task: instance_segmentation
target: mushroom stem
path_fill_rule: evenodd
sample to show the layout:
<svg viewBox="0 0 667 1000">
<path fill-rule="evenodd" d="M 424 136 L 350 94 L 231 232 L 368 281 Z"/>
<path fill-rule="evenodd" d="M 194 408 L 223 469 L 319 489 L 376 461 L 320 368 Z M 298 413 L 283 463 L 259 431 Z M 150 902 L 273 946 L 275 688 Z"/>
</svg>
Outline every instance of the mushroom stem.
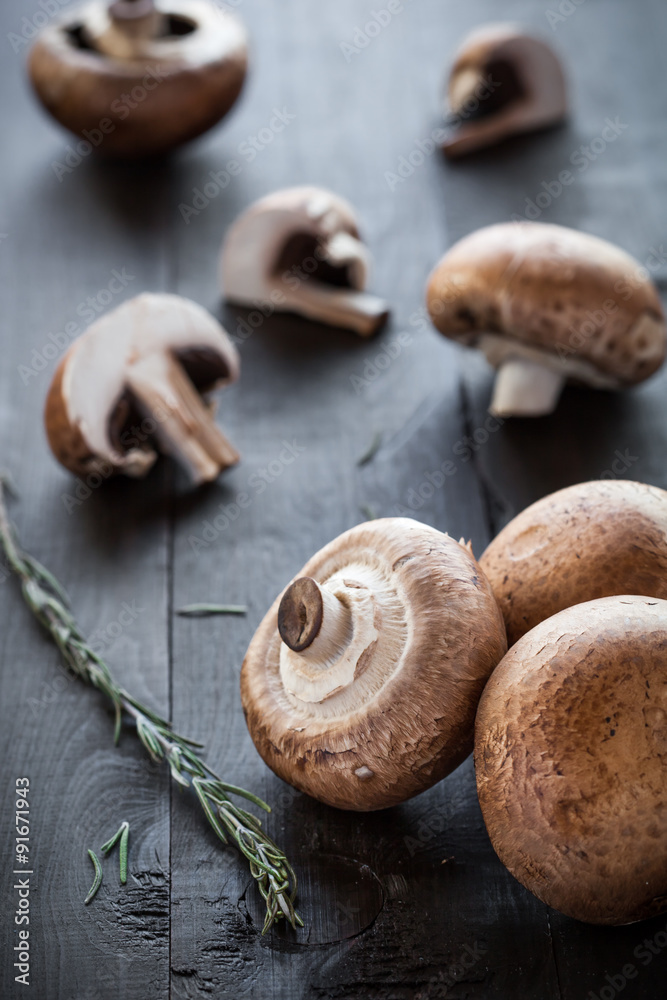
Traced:
<svg viewBox="0 0 667 1000">
<path fill-rule="evenodd" d="M 187 466 L 195 484 L 214 480 L 221 470 L 237 463 L 240 456 L 215 423 L 207 406 L 178 361 L 170 353 L 146 356 L 129 366 L 127 378 L 128 388 L 139 405 L 155 423 L 155 434 L 163 450 L 175 456 Z"/>
<path fill-rule="evenodd" d="M 321 244 L 320 251 L 322 258 L 335 267 L 351 266 L 355 270 L 358 280 L 351 282 L 354 288 L 360 288 L 364 286 L 370 264 L 370 254 L 367 248 L 361 241 L 350 233 L 341 230 Z"/>
<path fill-rule="evenodd" d="M 501 417 L 522 416 L 540 416 L 553 413 L 566 380 L 564 376 L 540 364 L 522 357 L 511 357 L 500 365 L 496 378 L 490 411 L 493 415 Z"/>
<path fill-rule="evenodd" d="M 449 101 L 452 117 L 458 117 L 468 99 L 475 97 L 475 92 L 483 81 L 483 75 L 481 69 L 477 67 L 470 67 L 457 74 L 450 84 Z"/>
<path fill-rule="evenodd" d="M 376 332 L 388 318 L 389 310 L 387 303 L 378 297 L 361 291 L 333 286 L 329 288 L 322 282 L 314 282 L 309 285 L 303 283 L 295 293 L 284 292 L 286 305 L 291 305 L 297 311 L 310 319 L 350 329 L 362 336 L 367 337 Z"/>
<path fill-rule="evenodd" d="M 104 18 L 104 24 L 100 23 L 99 30 L 93 27 L 91 41 L 97 51 L 112 58 L 127 59 L 138 57 L 142 45 L 146 42 L 167 34 L 167 19 L 163 12 L 157 9 L 152 0 L 114 0 L 107 9 L 108 19 Z"/>
<path fill-rule="evenodd" d="M 108 14 L 112 22 L 133 36 L 150 37 L 154 36 L 154 32 L 147 30 L 162 20 L 163 16 L 155 7 L 153 0 L 115 0 L 109 5 Z"/>
<path fill-rule="evenodd" d="M 300 577 L 288 587 L 280 603 L 278 614 L 278 629 L 283 642 L 293 651 L 301 654 L 312 664 L 324 668 L 339 656 L 348 644 L 352 625 L 351 611 L 338 597 L 309 577 Z"/>
</svg>

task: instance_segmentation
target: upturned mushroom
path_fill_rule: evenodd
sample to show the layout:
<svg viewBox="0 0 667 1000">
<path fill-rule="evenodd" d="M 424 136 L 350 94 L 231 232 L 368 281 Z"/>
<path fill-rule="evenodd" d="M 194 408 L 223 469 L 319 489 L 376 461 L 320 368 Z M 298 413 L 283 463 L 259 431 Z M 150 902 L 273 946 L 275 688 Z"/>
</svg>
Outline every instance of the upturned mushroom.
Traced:
<svg viewBox="0 0 667 1000">
<path fill-rule="evenodd" d="M 388 317 L 389 307 L 382 299 L 365 292 L 371 255 L 360 238 L 354 211 L 347 201 L 324 189 L 304 186 L 276 191 L 253 204 L 236 220 L 226 235 L 221 254 L 221 282 L 225 299 L 237 305 L 297 313 L 310 319 L 350 329 L 362 336 L 369 336 L 379 330 Z"/>
<path fill-rule="evenodd" d="M 652 486 L 625 480 L 603 480 L 577 484 L 545 497 L 518 514 L 492 541 L 480 559 L 480 564 L 491 584 L 504 617 L 510 645 L 543 620 L 570 606 L 598 598 L 629 593 L 667 599 L 667 492 Z"/>
<path fill-rule="evenodd" d="M 101 0 L 92 1 L 68 11 L 42 31 L 29 54 L 30 81 L 43 105 L 60 124 L 108 155 L 131 158 L 161 153 L 198 136 L 221 120 L 234 104 L 243 85 L 247 66 L 247 36 L 239 19 L 207 0 L 117 0 L 109 4 Z"/>
<path fill-rule="evenodd" d="M 492 145 L 510 136 L 543 128 L 561 122 L 567 114 L 567 99 L 564 75 L 558 58 L 550 46 L 543 41 L 528 34 L 520 26 L 509 24 L 490 24 L 476 29 L 466 38 L 456 55 L 447 86 L 446 110 L 451 132 L 443 144 L 444 153 L 452 159 Z"/>
<path fill-rule="evenodd" d="M 427 306 L 434 325 L 444 336 L 482 351 L 490 364 L 498 370 L 490 411 L 499 416 L 540 416 L 553 412 L 567 379 L 599 389 L 619 389 L 642 382 L 662 366 L 667 348 L 667 328 L 658 292 L 646 271 L 627 253 L 602 239 L 557 225 L 523 222 L 492 225 L 479 230 L 460 240 L 446 253 L 430 275 L 427 288 Z"/>
<path fill-rule="evenodd" d="M 460 764 L 471 751 L 475 711 L 485 681 L 506 650 L 505 630 L 493 595 L 469 548 L 434 529 L 410 519 L 390 518 L 365 523 L 342 534 L 317 553 L 276 600 L 259 627 L 246 654 L 241 673 L 241 696 L 250 734 L 263 759 L 282 779 L 328 805 L 359 811 L 381 809 L 403 801 L 433 785 Z"/>
<path fill-rule="evenodd" d="M 667 909 L 667 729 L 667 601 L 637 596 L 619 596 L 576 605 L 541 623 L 516 643 L 494 671 L 481 699 L 476 720 L 475 765 L 481 810 L 493 846 L 503 864 L 534 896 L 572 918 L 598 924 L 625 924 L 657 915 Z"/>
<path fill-rule="evenodd" d="M 215 479 L 221 471 L 239 460 L 239 455 L 214 422 L 212 411 L 202 398 L 202 393 L 237 380 L 239 373 L 238 353 L 227 334 L 215 319 L 196 303 L 175 295 L 143 293 L 98 319 L 70 346 L 57 369 L 46 400 L 45 423 L 49 443 L 57 460 L 76 475 L 121 473 L 135 477 L 145 476 L 156 460 L 158 449 L 177 458 L 186 468 L 195 484 Z"/>
</svg>

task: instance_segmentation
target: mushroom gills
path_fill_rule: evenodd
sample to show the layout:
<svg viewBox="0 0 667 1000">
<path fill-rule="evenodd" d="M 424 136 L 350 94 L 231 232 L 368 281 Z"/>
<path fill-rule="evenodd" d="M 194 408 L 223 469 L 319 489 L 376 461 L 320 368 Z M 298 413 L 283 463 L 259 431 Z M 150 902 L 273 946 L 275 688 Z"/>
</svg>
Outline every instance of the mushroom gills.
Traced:
<svg viewBox="0 0 667 1000">
<path fill-rule="evenodd" d="M 129 394 L 140 413 L 153 419 L 156 425 L 154 435 L 162 451 L 171 454 L 183 463 L 196 483 L 214 480 L 221 470 L 237 463 L 240 456 L 215 423 L 210 411 L 181 364 L 172 353 L 147 355 L 128 366 L 126 383 Z"/>
<path fill-rule="evenodd" d="M 287 285 L 282 291 L 285 298 L 285 305 L 313 320 L 352 329 L 362 336 L 368 336 L 377 331 L 386 320 L 389 312 L 386 302 L 378 297 L 359 290 L 363 284 L 368 269 L 369 253 L 361 241 L 351 234 L 340 231 L 325 241 L 307 233 L 295 233 L 286 242 L 275 265 L 275 277 L 280 278 L 285 272 L 303 270 L 305 261 L 315 261 L 315 268 L 307 272 L 307 280 L 301 280 L 297 291 Z"/>
<path fill-rule="evenodd" d="M 283 644 L 280 655 L 280 674 L 286 689 L 298 702 L 310 704 L 321 703 L 354 683 L 362 656 L 377 638 L 375 623 L 375 598 L 371 589 L 355 580 L 332 579 L 320 585 L 312 578 L 300 577 L 289 586 L 280 603 L 278 615 L 278 628 Z"/>
<path fill-rule="evenodd" d="M 129 20 L 121 22 L 107 23 L 106 29 L 98 33 L 82 22 L 64 26 L 65 34 L 76 49 L 93 52 L 113 58 L 139 58 L 141 54 L 137 50 L 143 41 L 166 41 L 188 35 L 197 30 L 197 23 L 183 14 L 154 12 L 159 16 L 142 20 L 138 18 L 135 26 Z M 125 5 L 130 4 L 132 0 L 125 0 Z"/>
<path fill-rule="evenodd" d="M 452 80 L 452 91 L 450 96 L 451 114 L 451 123 L 458 123 L 461 118 L 467 121 L 476 121 L 490 116 L 504 109 L 526 96 L 526 89 L 518 73 L 510 61 L 503 59 L 492 59 L 480 70 L 471 68 L 460 72 L 458 79 Z M 489 90 L 485 96 L 479 96 L 482 89 Z M 472 102 L 471 108 L 467 110 L 465 106 L 468 101 Z"/>
</svg>

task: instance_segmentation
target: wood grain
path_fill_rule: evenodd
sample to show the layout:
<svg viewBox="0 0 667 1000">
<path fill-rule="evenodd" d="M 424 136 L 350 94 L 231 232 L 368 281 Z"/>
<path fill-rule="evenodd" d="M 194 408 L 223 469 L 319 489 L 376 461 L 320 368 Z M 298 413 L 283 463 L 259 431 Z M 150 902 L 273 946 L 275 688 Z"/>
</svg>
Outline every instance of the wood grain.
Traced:
<svg viewBox="0 0 667 1000">
<path fill-rule="evenodd" d="M 241 997 L 257 1000 L 395 1000 L 447 997 L 487 1000 L 582 1000 L 617 985 L 627 962 L 638 969 L 622 988 L 622 1000 L 654 1000 L 663 995 L 667 949 L 646 952 L 667 920 L 604 931 L 570 921 L 539 904 L 499 865 L 483 828 L 470 759 L 439 786 L 395 810 L 354 816 L 324 807 L 287 787 L 265 769 L 247 734 L 238 696 L 239 667 L 254 629 L 280 589 L 318 547 L 362 519 L 364 504 L 380 515 L 405 513 L 471 541 L 478 555 L 498 527 L 527 503 L 556 488 L 606 473 L 620 450 L 629 476 L 667 487 L 665 374 L 623 396 L 569 389 L 553 418 L 486 425 L 491 376 L 482 360 L 437 336 L 423 320 L 423 285 L 432 265 L 453 241 L 478 227 L 516 215 L 568 164 L 576 177 L 541 216 L 615 240 L 644 262 L 667 228 L 667 141 L 663 57 L 667 12 L 659 0 L 588 0 L 551 30 L 543 2 L 518 0 L 502 14 L 543 32 L 564 56 L 576 111 L 567 125 L 449 165 L 435 152 L 392 190 L 387 176 L 442 123 L 439 94 L 447 63 L 468 28 L 501 15 L 492 0 L 404 0 L 402 11 L 347 62 L 343 48 L 371 18 L 374 5 L 360 1 L 246 0 L 234 5 L 252 35 L 252 72 L 238 106 L 221 128 L 164 162 L 121 166 L 88 157 L 59 181 L 51 163 L 62 159 L 71 140 L 38 110 L 25 83 L 24 56 L 8 40 L 40 6 L 9 0 L 0 13 L 3 184 L 0 188 L 1 455 L 22 492 L 14 511 L 24 544 L 66 583 L 83 627 L 101 637 L 110 663 L 126 685 L 172 718 L 178 730 L 204 742 L 215 769 L 273 803 L 266 827 L 296 861 L 305 929 L 295 934 L 280 928 L 261 938 L 261 902 L 239 855 L 222 849 L 191 801 L 148 762 L 128 727 L 117 750 L 111 744 L 112 723 L 99 695 L 63 678 L 55 651 L 33 626 L 12 581 L 0 582 L 0 786 L 5 807 L 21 774 L 31 777 L 35 869 L 33 995 L 49 1000 Z M 242 464 L 193 496 L 180 473 L 164 462 L 145 483 L 108 482 L 77 503 L 62 501 L 77 485 L 48 455 L 40 415 L 55 356 L 32 375 L 21 372 L 68 322 L 85 327 L 81 313 L 123 267 L 130 278 L 115 302 L 147 289 L 188 295 L 213 312 L 240 341 L 242 376 L 220 399 L 220 421 L 242 454 Z M 320 183 L 351 199 L 376 262 L 371 290 L 392 302 L 391 323 L 372 340 L 290 317 L 270 317 L 248 337 L 244 311 L 222 306 L 217 275 L 219 247 L 226 227 L 250 201 L 280 186 Z M 99 848 L 125 818 L 130 822 L 130 879 L 121 890 L 114 855 L 105 865 L 105 883 L 93 904 L 82 907 L 92 876 L 85 848 Z M 186 222 L 182 206 L 233 158 L 243 163 L 241 173 Z M 581 173 L 570 162 L 572 153 L 598 136 L 607 115 L 629 126 Z M 173 618 L 171 609 L 200 600 L 248 605 L 246 617 Z M 11 968 L 11 892 L 3 909 L 1 996 L 21 996 Z M 268 126 L 277 108 L 289 121 L 250 161 L 242 144 Z M 142 609 L 120 635 L 108 635 L 124 603 Z M 0 856 L 7 860 L 12 833 L 8 807 L 0 815 Z M 356 466 L 378 430 L 383 442 L 371 462 Z M 437 471 L 449 460 L 454 470 L 431 490 Z M 239 492 L 252 497 L 247 508 L 234 506 Z"/>
</svg>

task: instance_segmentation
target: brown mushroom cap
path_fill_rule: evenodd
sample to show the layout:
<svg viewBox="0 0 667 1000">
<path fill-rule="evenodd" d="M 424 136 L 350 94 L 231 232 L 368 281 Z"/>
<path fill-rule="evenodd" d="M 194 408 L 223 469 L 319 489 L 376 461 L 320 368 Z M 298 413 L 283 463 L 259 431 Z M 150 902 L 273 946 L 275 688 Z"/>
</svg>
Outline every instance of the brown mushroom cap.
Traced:
<svg viewBox="0 0 667 1000">
<path fill-rule="evenodd" d="M 109 34 L 110 16 L 102 0 L 93 0 L 83 6 L 64 12 L 63 17 L 45 28 L 31 49 L 29 60 L 30 79 L 39 99 L 58 122 L 75 134 L 84 138 L 94 130 L 101 133 L 100 151 L 118 157 L 138 157 L 160 153 L 196 137 L 221 120 L 235 102 L 243 85 L 247 66 L 247 38 L 239 19 L 206 0 L 157 0 L 156 5 L 167 33 L 151 38 L 130 39 L 127 57 L 107 55 L 96 42 Z M 118 21 L 116 35 L 122 38 L 123 22 Z M 113 126 L 99 132 L 104 119 Z"/>
<path fill-rule="evenodd" d="M 433 785 L 460 764 L 470 752 L 476 706 L 486 679 L 507 648 L 503 624 L 490 588 L 468 548 L 432 528 L 410 519 L 388 518 L 361 524 L 330 542 L 308 562 L 297 579 L 276 599 L 250 643 L 241 672 L 241 695 L 249 731 L 262 758 L 284 780 L 321 801 L 340 808 L 362 811 L 384 808 L 403 801 Z"/>
<path fill-rule="evenodd" d="M 486 24 L 476 29 L 465 39 L 457 53 L 449 78 L 447 90 L 448 109 L 457 119 L 456 128 L 442 146 L 447 157 L 457 157 L 492 145 L 512 135 L 546 127 L 561 122 L 567 112 L 567 99 L 564 75 L 558 58 L 550 46 L 540 39 L 528 34 L 518 24 Z"/>
<path fill-rule="evenodd" d="M 195 484 L 214 479 L 223 468 L 236 463 L 240 457 L 221 432 L 200 394 L 239 378 L 239 354 L 218 322 L 196 303 L 175 295 L 145 293 L 127 301 L 94 322 L 67 350 L 51 382 L 45 408 L 45 426 L 51 448 L 57 460 L 76 475 L 123 473 L 130 476 L 145 476 L 157 458 L 156 446 L 173 455 L 188 468 Z"/>
<path fill-rule="evenodd" d="M 510 646 L 537 624 L 569 606 L 602 597 L 631 593 L 667 599 L 667 492 L 652 486 L 625 480 L 602 480 L 573 485 L 541 499 L 516 516 L 489 545 L 479 562 L 491 584 L 503 614 Z"/>
<path fill-rule="evenodd" d="M 599 924 L 623 924 L 651 917 L 667 909 L 667 601 L 636 596 L 609 597 L 571 607 L 537 626 L 512 647 L 493 673 L 480 701 L 475 730 L 475 764 L 480 804 L 491 841 L 501 861 L 520 882 L 545 903 L 573 918 Z"/>
<path fill-rule="evenodd" d="M 499 224 L 480 229 L 459 241 L 446 253 L 430 276 L 427 289 L 427 305 L 434 325 L 444 336 L 482 349 L 492 365 L 499 368 L 517 359 L 548 369 L 556 378 L 571 378 L 596 387 L 615 388 L 635 384 L 649 377 L 662 365 L 667 351 L 667 329 L 658 292 L 643 268 L 632 257 L 614 245 L 590 235 L 556 225 L 524 222 Z"/>
</svg>

